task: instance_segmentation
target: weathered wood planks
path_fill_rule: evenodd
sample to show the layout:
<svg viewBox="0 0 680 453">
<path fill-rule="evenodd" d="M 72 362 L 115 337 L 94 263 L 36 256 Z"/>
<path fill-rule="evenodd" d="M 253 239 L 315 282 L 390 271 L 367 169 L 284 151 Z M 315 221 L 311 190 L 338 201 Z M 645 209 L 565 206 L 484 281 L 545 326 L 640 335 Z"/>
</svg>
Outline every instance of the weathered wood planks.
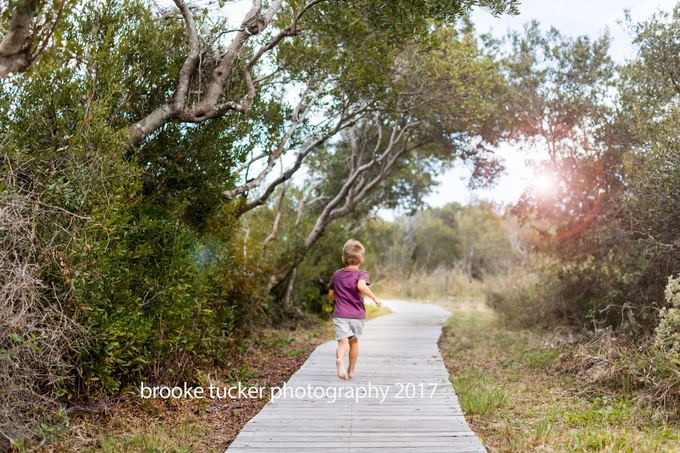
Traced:
<svg viewBox="0 0 680 453">
<path fill-rule="evenodd" d="M 360 340 L 360 353 L 354 379 L 343 381 L 337 378 L 334 360 L 336 341 L 320 345 L 286 384 L 290 389 L 305 388 L 305 393 L 271 400 L 242 430 L 228 449 L 229 453 L 262 452 L 275 453 L 296 452 L 431 453 L 459 453 L 486 452 L 485 448 L 466 423 L 437 347 L 441 326 L 450 313 L 439 306 L 396 301 L 385 301 L 394 313 L 367 322 L 364 335 Z M 367 396 L 367 390 L 380 389 Z M 333 401 L 329 396 L 332 392 L 337 394 Z"/>
</svg>

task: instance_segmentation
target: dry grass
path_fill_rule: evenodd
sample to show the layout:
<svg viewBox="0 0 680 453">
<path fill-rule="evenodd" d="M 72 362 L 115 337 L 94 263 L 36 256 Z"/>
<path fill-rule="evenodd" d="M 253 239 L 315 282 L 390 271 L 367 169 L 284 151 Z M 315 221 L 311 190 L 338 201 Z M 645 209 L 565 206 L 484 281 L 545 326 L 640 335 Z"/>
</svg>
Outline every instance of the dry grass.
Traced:
<svg viewBox="0 0 680 453">
<path fill-rule="evenodd" d="M 558 372 L 556 365 L 566 351 L 557 346 L 556 336 L 527 331 L 515 331 L 504 328 L 495 312 L 487 307 L 480 297 L 442 302 L 453 313 L 440 339 L 440 348 L 470 425 L 492 452 L 521 452 L 530 451 L 553 452 L 680 452 L 680 429 L 678 425 L 653 417 L 654 410 L 625 392 L 615 392 L 581 380 L 571 374 Z"/>
<path fill-rule="evenodd" d="M 571 348 L 556 361 L 552 368 L 555 372 L 571 375 L 594 388 L 614 394 L 623 393 L 630 395 L 636 404 L 647 406 L 653 409 L 652 419 L 678 423 L 680 419 L 680 357 L 654 347 L 654 336 L 635 340 L 628 335 L 618 335 L 607 331 L 596 332 L 590 341 L 585 341 Z"/>
<path fill-rule="evenodd" d="M 460 268 L 449 269 L 439 268 L 429 273 L 424 271 L 414 272 L 404 276 L 381 280 L 374 283 L 377 292 L 387 299 L 395 299 L 425 301 L 446 301 L 461 298 L 471 297 L 484 292 L 486 284 L 476 280 L 471 280 Z"/>
</svg>

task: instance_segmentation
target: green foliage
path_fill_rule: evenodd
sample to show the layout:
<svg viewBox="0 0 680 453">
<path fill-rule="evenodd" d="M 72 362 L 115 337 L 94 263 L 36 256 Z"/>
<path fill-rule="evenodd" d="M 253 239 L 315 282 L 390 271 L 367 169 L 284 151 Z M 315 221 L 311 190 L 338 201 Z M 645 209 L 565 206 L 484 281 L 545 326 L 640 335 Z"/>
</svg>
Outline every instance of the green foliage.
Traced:
<svg viewBox="0 0 680 453">
<path fill-rule="evenodd" d="M 118 390 L 120 384 L 136 384 L 137 380 L 144 379 L 150 370 L 161 377 L 178 376 L 185 372 L 184 368 L 193 356 L 203 357 L 206 351 L 219 355 L 215 342 L 221 337 L 234 331 L 220 312 L 219 294 L 212 275 L 228 264 L 228 253 L 220 242 L 193 239 L 185 227 L 161 214 L 141 207 L 126 213 L 127 219 L 108 218 L 116 227 L 105 230 L 85 231 L 94 247 L 83 251 L 79 257 L 91 270 L 80 274 L 74 284 L 82 313 L 81 320 L 89 329 L 93 339 L 79 359 L 79 374 L 85 386 L 96 380 L 106 392 Z M 106 251 L 97 249 L 106 245 Z"/>
<path fill-rule="evenodd" d="M 445 208 L 441 210 L 437 209 L 423 212 L 419 219 L 414 219 L 417 225 L 413 241 L 413 249 L 411 256 L 415 267 L 420 267 L 427 271 L 432 271 L 440 266 L 451 268 L 460 257 L 460 245 L 455 222 L 447 213 L 442 214 Z M 448 223 L 442 217 L 448 217 Z"/>
<path fill-rule="evenodd" d="M 366 267 L 377 281 L 384 274 L 385 255 L 404 260 L 398 272 L 406 274 L 416 268 L 432 270 L 438 267 L 453 267 L 459 256 L 458 240 L 451 225 L 453 214 L 438 210 L 425 214 L 417 220 L 420 225 L 403 245 L 393 227 L 379 225 L 376 240 L 392 242 L 387 250 L 383 244 L 374 244 L 372 235 L 362 231 L 374 210 L 400 208 L 411 213 L 423 206 L 423 198 L 435 184 L 434 175 L 457 160 L 469 160 L 478 171 L 477 179 L 490 181 L 500 168 L 487 149 L 502 136 L 499 103 L 506 86 L 497 64 L 472 36 L 452 27 L 438 30 L 429 37 L 386 52 L 385 42 L 360 41 L 369 47 L 356 62 L 350 62 L 342 54 L 358 56 L 352 48 L 359 43 L 355 40 L 340 48 L 342 52 L 323 59 L 317 51 L 332 53 L 331 46 L 309 43 L 303 49 L 296 43 L 281 48 L 287 52 L 311 52 L 316 70 L 327 65 L 334 71 L 354 70 L 359 79 L 347 79 L 338 89 L 349 89 L 340 96 L 334 90 L 336 100 L 355 99 L 354 83 L 370 81 L 370 87 L 383 92 L 378 94 L 363 92 L 367 102 L 374 102 L 380 110 L 359 122 L 343 134 L 340 141 L 320 149 L 307 159 L 308 183 L 314 203 L 305 210 L 295 236 L 306 242 L 305 232 L 311 230 L 317 220 L 342 218 L 322 228 L 324 235 L 309 252 L 302 250 L 288 259 L 288 266 L 298 267 L 294 290 L 295 298 L 316 313 L 330 313 L 330 307 L 326 295 L 328 283 L 334 271 L 341 267 L 338 251 L 350 236 L 367 242 Z M 393 160 L 380 161 L 396 149 L 412 149 Z M 371 61 L 373 74 L 364 78 L 361 67 Z M 311 70 L 297 57 L 295 63 L 301 74 Z M 348 162 L 363 170 L 357 179 L 350 179 L 353 167 Z M 324 39 L 337 40 L 346 35 L 321 33 Z M 327 210 L 327 203 L 341 197 L 334 209 Z M 350 180 L 355 184 L 349 192 L 342 192 Z M 306 253 L 306 260 L 301 265 L 299 257 Z M 358 193 L 365 194 L 356 200 L 350 198 Z M 373 59 L 371 51 L 381 54 Z M 350 27 L 364 27 L 361 23 Z"/>
<path fill-rule="evenodd" d="M 513 232 L 509 231 L 508 224 L 510 220 L 508 215 L 501 217 L 491 203 L 481 201 L 464 207 L 458 207 L 456 211 L 456 220 L 458 233 L 461 246 L 461 262 L 469 278 L 482 279 L 486 275 L 500 274 L 520 262 L 520 250 L 517 243 L 513 244 Z"/>
<path fill-rule="evenodd" d="M 522 353 L 522 360 L 528 367 L 540 370 L 544 370 L 556 360 L 564 351 L 564 350 L 557 348 L 552 349 L 532 350 Z"/>
<path fill-rule="evenodd" d="M 633 45 L 637 48 L 638 56 L 621 69 L 621 94 L 624 104 L 636 107 L 632 120 L 631 128 L 635 130 L 653 126 L 660 118 L 663 122 L 664 109 L 677 97 L 679 88 L 677 84 L 680 67 L 677 50 L 680 44 L 677 38 L 680 27 L 680 10 L 676 5 L 672 12 L 658 11 L 646 20 L 635 24 L 629 14 L 626 17 L 626 26 L 633 37 Z"/>
<path fill-rule="evenodd" d="M 314 312 L 329 313 L 333 309 L 327 295 L 327 286 L 334 271 L 342 267 L 341 256 L 342 246 L 348 238 L 357 238 L 366 248 L 364 269 L 369 272 L 375 290 L 391 297 L 438 300 L 454 297 L 464 297 L 481 292 L 484 286 L 480 279 L 495 279 L 520 261 L 520 255 L 501 223 L 501 217 L 493 212 L 493 207 L 486 203 L 464 207 L 457 204 L 417 211 L 414 215 L 401 217 L 392 222 L 355 215 L 330 225 L 324 235 L 298 268 L 295 290 L 298 300 L 305 301 L 306 307 Z"/>
<path fill-rule="evenodd" d="M 554 231 L 536 225 L 540 233 L 560 234 L 571 230 L 586 220 L 593 207 L 600 202 L 598 189 L 605 189 L 609 192 L 618 186 L 617 158 L 606 141 L 611 138 L 607 120 L 613 116 L 607 103 L 614 81 L 615 67 L 609 55 L 609 38 L 606 34 L 594 41 L 585 36 L 572 39 L 564 37 L 554 27 L 544 33 L 535 21 L 526 26 L 524 34 L 514 33 L 509 36 L 514 50 L 503 61 L 512 85 L 509 97 L 510 112 L 518 120 L 511 138 L 519 143 L 547 152 L 547 160 L 534 164 L 537 173 L 554 181 L 550 190 L 539 191 L 534 186 L 524 194 L 513 211 L 522 218 L 533 215 L 534 220 L 547 220 Z M 579 249 L 571 242 L 568 248 L 578 253 Z"/>
<path fill-rule="evenodd" d="M 480 280 L 486 275 L 498 274 L 508 269 L 518 261 L 519 255 L 510 240 L 510 234 L 503 226 L 504 219 L 494 211 L 494 207 L 490 203 L 480 202 L 466 206 L 453 203 L 440 208 L 431 208 L 416 213 L 412 216 L 398 218 L 394 223 L 371 222 L 365 234 L 368 241 L 375 247 L 370 253 L 375 254 L 376 268 L 381 270 L 381 277 L 400 279 L 407 278 L 412 271 L 430 273 L 438 268 L 446 269 L 461 268 L 468 278 Z"/>
<path fill-rule="evenodd" d="M 245 156 L 239 147 L 226 147 L 234 152 L 215 153 L 219 136 L 232 143 L 234 132 L 217 123 L 183 135 L 173 144 L 160 140 L 166 155 L 180 162 L 183 169 L 169 175 L 143 161 L 155 152 L 149 146 L 138 159 L 127 154 L 127 121 L 160 100 L 173 80 L 182 45 L 181 27 L 172 22 L 157 21 L 145 5 L 136 2 L 90 3 L 70 19 L 68 33 L 74 42 L 72 63 L 63 67 L 58 57 L 46 56 L 30 77 L 3 86 L 0 99 L 4 106 L 1 121 L 5 139 L 5 173 L 16 182 L 18 191 L 55 210 L 51 221 L 37 226 L 42 235 L 57 235 L 46 255 L 54 258 L 51 265 L 43 265 L 42 279 L 50 290 L 45 296 L 54 304 L 61 304 L 88 332 L 74 346 L 75 387 L 65 386 L 64 394 L 120 391 L 142 379 L 192 379 L 190 365 L 219 359 L 225 352 L 221 340 L 236 333 L 245 320 L 254 320 L 247 298 L 234 293 L 238 277 L 223 272 L 233 264 L 229 240 L 234 226 L 207 222 L 211 218 L 233 223 L 232 217 L 222 209 L 218 193 L 227 186 L 234 163 Z M 165 188 L 164 200 L 159 200 L 158 191 L 147 190 L 150 181 Z M 224 159 L 213 166 L 207 164 L 219 154 Z M 179 148 L 186 154 L 177 158 Z"/>
<path fill-rule="evenodd" d="M 616 72 L 608 54 L 607 35 L 593 42 L 585 38 L 565 39 L 555 29 L 543 34 L 535 23 L 528 27 L 524 35 L 512 35 L 513 53 L 504 62 L 517 90 L 512 102 L 520 120 L 516 137 L 533 146 L 546 148 L 550 159 L 536 164 L 537 173 L 553 180 L 552 187 L 541 191 L 533 188 L 526 192 L 513 211 L 533 233 L 533 248 L 540 256 L 533 267 L 535 287 L 515 288 L 508 294 L 496 296 L 495 306 L 508 308 L 509 315 L 513 312 L 512 306 L 533 307 L 545 316 L 523 321 L 547 325 L 557 322 L 598 329 L 612 327 L 631 333 L 651 332 L 657 320 L 657 307 L 663 305 L 663 292 L 667 278 L 680 270 L 680 256 L 673 244 L 679 233 L 677 188 L 680 180 L 677 144 L 677 92 L 673 84 L 674 57 L 660 55 L 660 49 L 671 49 L 680 16 L 660 13 L 641 23 L 628 25 L 635 35 L 638 57 Z M 522 123 L 521 117 L 533 119 Z"/>
<path fill-rule="evenodd" d="M 411 34 L 426 34 L 428 21 L 422 19 L 426 18 L 438 23 L 447 23 L 470 11 L 472 4 L 460 0 L 447 1 L 420 0 L 412 1 L 394 0 L 387 2 L 372 1 L 350 1 L 350 6 L 358 12 L 359 17 L 368 22 L 384 35 L 386 39 L 395 41 Z M 519 13 L 518 8 L 519 1 L 513 0 L 483 0 L 474 4 L 486 9 L 495 15 L 506 14 L 514 15 Z"/>
</svg>

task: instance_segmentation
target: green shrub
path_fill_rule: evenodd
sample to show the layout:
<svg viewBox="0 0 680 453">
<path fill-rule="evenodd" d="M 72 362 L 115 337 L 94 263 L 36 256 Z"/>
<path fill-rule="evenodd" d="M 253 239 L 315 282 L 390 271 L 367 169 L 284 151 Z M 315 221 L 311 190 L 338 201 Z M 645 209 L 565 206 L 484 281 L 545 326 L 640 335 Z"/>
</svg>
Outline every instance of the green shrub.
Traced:
<svg viewBox="0 0 680 453">
<path fill-rule="evenodd" d="M 659 314 L 660 320 L 658 327 L 656 329 L 656 345 L 663 350 L 675 355 L 680 355 L 680 277 L 676 278 L 669 277 L 665 293 L 666 302 L 670 308 L 666 307 L 662 308 Z"/>
<path fill-rule="evenodd" d="M 59 375 L 39 380 L 45 389 L 58 382 L 60 394 L 70 398 L 122 391 L 150 378 L 166 380 L 191 379 L 190 366 L 221 359 L 242 327 L 257 320 L 259 306 L 252 303 L 252 267 L 235 270 L 232 239 L 238 224 L 219 195 L 230 182 L 228 174 L 244 152 L 243 147 L 230 146 L 232 129 L 225 133 L 225 142 L 214 140 L 220 125 L 192 128 L 185 141 L 171 139 L 132 153 L 127 147 L 129 119 L 143 116 L 146 108 L 165 99 L 165 93 L 174 86 L 174 72 L 185 56 L 183 28 L 179 21 L 158 21 L 147 4 L 134 0 L 85 3 L 82 8 L 64 20 L 62 33 L 69 46 L 64 55 L 46 54 L 27 77 L 18 77 L 0 86 L 0 126 L 4 138 L 0 146 L 3 156 L 0 184 L 0 210 L 6 207 L 9 200 L 24 199 L 20 217 L 33 223 L 2 243 L 4 253 L 11 242 L 29 244 L 18 248 L 11 261 L 31 269 L 31 277 L 40 280 L 34 295 L 43 313 L 60 312 L 76 325 L 75 334 L 63 335 L 69 345 L 58 353 Z M 173 174 L 157 164 L 171 160 Z M 203 171 L 206 161 L 215 162 L 214 171 Z M 167 133 L 177 139 L 175 128 Z"/>
</svg>

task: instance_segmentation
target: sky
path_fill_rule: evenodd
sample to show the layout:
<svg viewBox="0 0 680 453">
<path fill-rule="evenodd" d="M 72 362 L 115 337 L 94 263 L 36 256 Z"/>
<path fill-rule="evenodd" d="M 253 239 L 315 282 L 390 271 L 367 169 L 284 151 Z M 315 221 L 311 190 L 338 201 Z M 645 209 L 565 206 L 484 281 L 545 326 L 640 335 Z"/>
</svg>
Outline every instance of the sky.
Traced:
<svg viewBox="0 0 680 453">
<path fill-rule="evenodd" d="M 521 31 L 525 24 L 535 19 L 541 23 L 541 28 L 546 29 L 554 25 L 563 35 L 575 37 L 583 34 L 597 39 L 606 29 L 611 34 L 612 40 L 610 53 L 617 63 L 623 63 L 634 54 L 630 37 L 617 22 L 624 20 L 624 10 L 629 9 L 633 20 L 637 22 L 644 20 L 659 10 L 670 11 L 675 5 L 677 0 L 523 0 L 519 7 L 520 15 L 512 17 L 504 16 L 497 18 L 482 10 L 477 10 L 472 14 L 472 19 L 480 33 L 491 31 L 492 35 L 499 38 L 505 36 L 509 30 Z M 470 172 L 466 168 L 457 167 L 440 177 L 440 185 L 425 201 L 432 206 L 441 206 L 450 202 L 467 203 L 474 199 L 485 199 L 506 205 L 517 201 L 524 190 L 531 182 L 532 174 L 526 165 L 527 158 L 540 158 L 539 152 L 530 155 L 506 145 L 496 150 L 496 155 L 505 160 L 506 174 L 500 177 L 495 187 L 490 189 L 470 191 L 466 188 Z"/>
</svg>

